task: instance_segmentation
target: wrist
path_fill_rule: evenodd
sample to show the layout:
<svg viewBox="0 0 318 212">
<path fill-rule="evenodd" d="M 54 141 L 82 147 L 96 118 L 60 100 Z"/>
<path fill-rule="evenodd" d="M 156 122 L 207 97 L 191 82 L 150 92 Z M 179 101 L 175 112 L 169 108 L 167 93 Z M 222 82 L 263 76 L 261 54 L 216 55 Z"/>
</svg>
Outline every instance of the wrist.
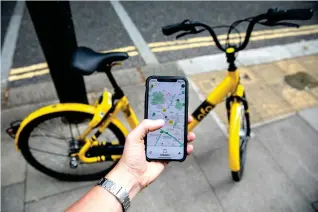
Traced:
<svg viewBox="0 0 318 212">
<path fill-rule="evenodd" d="M 141 187 L 138 181 L 133 174 L 132 174 L 119 162 L 105 177 L 110 180 L 116 183 L 122 187 L 128 192 L 130 199 L 133 199 L 136 194 L 141 190 Z"/>
</svg>

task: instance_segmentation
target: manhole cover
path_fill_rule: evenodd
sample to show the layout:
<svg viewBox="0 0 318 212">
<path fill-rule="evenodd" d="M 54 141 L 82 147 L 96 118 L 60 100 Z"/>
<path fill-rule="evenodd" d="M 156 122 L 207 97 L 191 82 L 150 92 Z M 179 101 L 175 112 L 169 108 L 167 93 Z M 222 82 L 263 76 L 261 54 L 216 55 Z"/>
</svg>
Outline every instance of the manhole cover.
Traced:
<svg viewBox="0 0 318 212">
<path fill-rule="evenodd" d="M 297 73 L 290 75 L 285 76 L 284 79 L 286 83 L 292 87 L 297 89 L 299 90 L 303 90 L 306 88 L 313 88 L 318 86 L 318 82 L 314 77 L 309 74 L 305 72 L 297 72 Z"/>
</svg>

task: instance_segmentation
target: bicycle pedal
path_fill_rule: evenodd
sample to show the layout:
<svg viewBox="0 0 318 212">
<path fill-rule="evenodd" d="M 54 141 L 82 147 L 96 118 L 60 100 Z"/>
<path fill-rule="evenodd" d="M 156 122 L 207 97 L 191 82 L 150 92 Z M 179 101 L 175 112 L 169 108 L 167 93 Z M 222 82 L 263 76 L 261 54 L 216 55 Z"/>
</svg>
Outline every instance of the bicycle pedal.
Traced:
<svg viewBox="0 0 318 212">
<path fill-rule="evenodd" d="M 11 123 L 10 122 L 10 127 L 6 129 L 6 133 L 12 138 L 15 139 L 16 134 L 19 128 L 22 121 L 20 120 L 16 120 L 18 121 L 15 121 Z"/>
</svg>

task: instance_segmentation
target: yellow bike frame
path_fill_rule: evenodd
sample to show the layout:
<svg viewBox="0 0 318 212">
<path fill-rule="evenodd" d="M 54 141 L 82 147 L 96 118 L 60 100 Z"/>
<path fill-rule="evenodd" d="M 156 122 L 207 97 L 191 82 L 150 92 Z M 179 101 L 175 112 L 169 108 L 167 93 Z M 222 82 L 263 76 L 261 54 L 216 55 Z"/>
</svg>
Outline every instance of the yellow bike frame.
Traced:
<svg viewBox="0 0 318 212">
<path fill-rule="evenodd" d="M 111 123 L 116 123 L 117 119 L 116 119 L 118 112 L 122 111 L 131 129 L 133 129 L 137 126 L 139 122 L 133 110 L 130 106 L 127 97 L 123 96 L 116 104 L 112 110 L 111 108 L 111 113 L 107 114 L 102 118 L 106 120 L 101 120 L 101 124 L 98 127 L 98 132 L 102 133 L 107 127 Z M 92 131 L 94 127 L 96 127 L 95 123 L 91 123 L 88 127 L 84 132 L 79 138 L 79 140 L 84 140 L 85 144 L 78 153 L 74 153 L 72 156 L 78 157 L 82 162 L 87 163 L 93 163 L 107 160 L 105 156 L 90 157 L 86 157 L 85 153 L 92 147 L 95 146 L 107 145 L 106 141 L 102 142 L 98 141 L 94 134 L 91 139 L 87 138 L 87 135 Z M 122 155 L 111 155 L 111 160 L 118 160 Z M 120 144 L 116 141 L 111 141 L 112 145 L 117 145 Z M 129 131 L 125 130 L 124 135 L 127 136 Z M 122 130 L 125 127 L 121 123 L 122 127 L 118 129 Z"/>
</svg>

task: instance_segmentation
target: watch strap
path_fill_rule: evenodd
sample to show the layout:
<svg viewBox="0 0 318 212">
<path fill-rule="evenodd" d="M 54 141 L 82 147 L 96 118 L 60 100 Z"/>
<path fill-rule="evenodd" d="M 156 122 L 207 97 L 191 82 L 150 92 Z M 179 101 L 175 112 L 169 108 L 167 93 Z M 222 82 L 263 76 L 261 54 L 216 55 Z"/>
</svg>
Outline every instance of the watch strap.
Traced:
<svg viewBox="0 0 318 212">
<path fill-rule="evenodd" d="M 119 202 L 121 203 L 123 210 L 123 211 L 127 211 L 130 206 L 130 200 L 128 192 L 122 187 L 114 182 L 106 178 L 102 178 L 97 184 L 97 185 L 102 187 L 114 195 Z"/>
</svg>

